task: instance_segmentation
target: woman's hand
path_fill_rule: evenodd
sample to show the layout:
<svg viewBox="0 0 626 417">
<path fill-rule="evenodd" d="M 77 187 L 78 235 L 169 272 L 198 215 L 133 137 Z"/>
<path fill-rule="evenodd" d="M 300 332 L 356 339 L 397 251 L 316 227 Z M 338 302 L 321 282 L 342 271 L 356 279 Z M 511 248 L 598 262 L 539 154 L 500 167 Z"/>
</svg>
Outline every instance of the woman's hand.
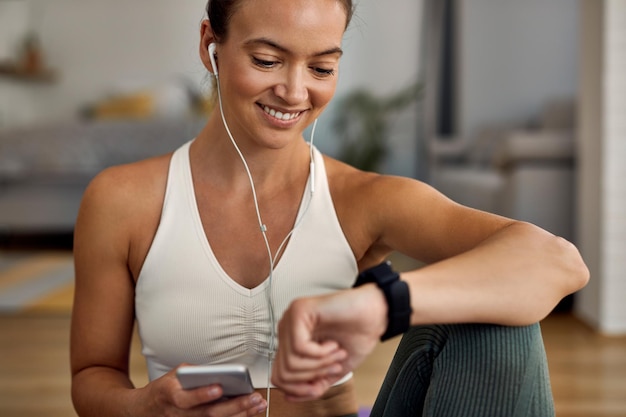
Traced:
<svg viewBox="0 0 626 417">
<path fill-rule="evenodd" d="M 273 367 L 272 383 L 284 391 L 288 399 L 298 401 L 319 398 L 331 385 L 356 368 L 376 346 L 387 325 L 387 308 L 384 295 L 373 283 L 358 288 L 346 290 L 332 294 L 295 300 L 283 315 L 278 327 L 279 346 Z"/>
<path fill-rule="evenodd" d="M 155 415 L 190 417 L 199 416 L 226 417 L 235 416 L 239 417 L 248 416 L 254 416 L 265 411 L 267 403 L 258 392 L 229 399 L 222 399 L 222 388 L 218 385 L 211 385 L 187 390 L 182 388 L 175 374 L 176 370 L 172 370 L 159 379 L 153 381 L 143 388 L 136 390 L 136 394 L 142 398 L 135 399 L 139 409 L 133 411 L 132 415 L 156 416 Z"/>
</svg>

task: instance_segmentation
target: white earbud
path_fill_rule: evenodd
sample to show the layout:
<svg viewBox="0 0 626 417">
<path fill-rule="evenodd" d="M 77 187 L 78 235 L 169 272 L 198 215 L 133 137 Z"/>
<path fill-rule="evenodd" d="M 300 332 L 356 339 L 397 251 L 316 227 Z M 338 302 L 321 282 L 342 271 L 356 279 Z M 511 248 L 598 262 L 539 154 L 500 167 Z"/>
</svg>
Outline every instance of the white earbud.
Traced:
<svg viewBox="0 0 626 417">
<path fill-rule="evenodd" d="M 216 52 L 216 43 L 210 43 L 208 47 L 208 49 L 210 60 L 212 67 L 213 73 L 217 78 L 218 76 L 218 70 L 215 58 Z"/>
</svg>

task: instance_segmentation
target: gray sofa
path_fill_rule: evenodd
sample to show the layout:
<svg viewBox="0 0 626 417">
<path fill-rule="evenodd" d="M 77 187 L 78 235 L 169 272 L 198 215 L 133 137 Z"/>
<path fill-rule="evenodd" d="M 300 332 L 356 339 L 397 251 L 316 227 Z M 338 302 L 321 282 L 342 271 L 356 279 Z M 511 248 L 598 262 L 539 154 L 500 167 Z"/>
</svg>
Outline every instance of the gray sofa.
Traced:
<svg viewBox="0 0 626 417">
<path fill-rule="evenodd" d="M 169 152 L 191 139 L 201 130 L 205 120 L 199 119 L 164 119 L 140 121 L 79 121 L 0 131 L 0 243 L 9 241 L 16 236 L 31 235 L 72 234 L 81 198 L 87 184 L 100 171 L 109 166 L 130 162 Z"/>
<path fill-rule="evenodd" d="M 574 131 L 565 129 L 555 130 L 513 130 L 504 132 L 489 156 L 488 164 L 472 164 L 445 166 L 438 167 L 435 186 L 452 199 L 465 205 L 517 219 L 531 222 L 569 240 L 575 240 L 574 214 L 575 202 L 575 152 Z"/>
</svg>

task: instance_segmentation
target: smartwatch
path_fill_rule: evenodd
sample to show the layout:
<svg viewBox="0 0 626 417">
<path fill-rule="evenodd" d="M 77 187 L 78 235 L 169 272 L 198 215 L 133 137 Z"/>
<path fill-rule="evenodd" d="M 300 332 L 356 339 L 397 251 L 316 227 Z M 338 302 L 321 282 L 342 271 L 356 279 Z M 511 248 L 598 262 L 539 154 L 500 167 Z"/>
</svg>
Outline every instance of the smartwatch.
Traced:
<svg viewBox="0 0 626 417">
<path fill-rule="evenodd" d="M 384 294 L 388 307 L 388 322 L 387 329 L 381 337 L 381 342 L 405 332 L 410 328 L 410 317 L 412 312 L 410 300 L 410 294 L 408 286 L 406 282 L 401 280 L 398 273 L 393 270 L 389 261 L 385 262 L 366 270 L 359 274 L 353 287 L 357 287 L 367 283 L 375 283 Z"/>
</svg>

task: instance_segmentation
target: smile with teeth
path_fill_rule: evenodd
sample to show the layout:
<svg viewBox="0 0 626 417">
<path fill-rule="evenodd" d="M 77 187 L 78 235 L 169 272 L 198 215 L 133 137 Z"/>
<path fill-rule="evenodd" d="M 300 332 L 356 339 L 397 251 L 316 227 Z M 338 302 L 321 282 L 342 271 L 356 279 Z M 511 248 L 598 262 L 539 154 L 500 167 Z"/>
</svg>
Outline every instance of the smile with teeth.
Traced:
<svg viewBox="0 0 626 417">
<path fill-rule="evenodd" d="M 284 121 L 288 121 L 293 119 L 297 117 L 301 114 L 301 112 L 291 113 L 285 113 L 272 109 L 267 106 L 263 106 L 263 108 L 264 112 L 276 118 Z"/>
</svg>

